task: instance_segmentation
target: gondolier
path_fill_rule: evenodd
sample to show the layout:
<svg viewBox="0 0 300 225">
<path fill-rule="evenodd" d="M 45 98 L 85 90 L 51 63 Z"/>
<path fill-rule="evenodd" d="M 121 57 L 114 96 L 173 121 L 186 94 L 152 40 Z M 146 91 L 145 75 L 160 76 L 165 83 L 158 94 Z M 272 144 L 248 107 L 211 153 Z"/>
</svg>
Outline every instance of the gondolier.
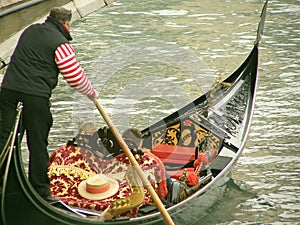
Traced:
<svg viewBox="0 0 300 225">
<path fill-rule="evenodd" d="M 0 151 L 2 151 L 13 125 L 16 114 L 16 109 L 18 102 L 23 102 L 24 108 L 22 122 L 21 135 L 26 131 L 28 148 L 30 152 L 29 175 L 29 179 L 32 185 L 38 193 L 47 201 L 55 201 L 49 194 L 49 179 L 47 175 L 47 171 L 48 167 L 47 163 L 49 158 L 47 149 L 49 132 L 53 122 L 49 100 L 53 90 L 56 86 L 58 81 L 58 74 L 61 73 L 70 86 L 74 88 L 91 99 L 98 97 L 98 93 L 95 91 L 75 57 L 75 53 L 72 45 L 68 42 L 72 40 L 70 33 L 70 23 L 72 12 L 64 8 L 53 8 L 44 23 L 31 25 L 23 32 L 19 40 L 5 74 L 3 80 L 0 93 L 0 103 L 2 122 L 0 130 Z"/>
</svg>

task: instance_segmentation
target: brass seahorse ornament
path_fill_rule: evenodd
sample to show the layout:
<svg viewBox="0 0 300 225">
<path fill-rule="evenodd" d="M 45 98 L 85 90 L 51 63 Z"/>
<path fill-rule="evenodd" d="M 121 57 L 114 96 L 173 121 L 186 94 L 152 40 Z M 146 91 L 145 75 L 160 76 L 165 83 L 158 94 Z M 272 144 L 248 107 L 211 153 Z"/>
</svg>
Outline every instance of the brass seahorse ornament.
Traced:
<svg viewBox="0 0 300 225">
<path fill-rule="evenodd" d="M 133 167 L 130 165 L 126 173 L 125 177 L 128 182 L 130 186 L 131 191 L 131 195 L 128 197 L 119 199 L 111 203 L 110 207 L 109 208 L 104 216 L 107 219 L 111 219 L 120 215 L 132 209 L 137 207 L 143 203 L 145 195 L 143 185 L 141 181 Z"/>
</svg>

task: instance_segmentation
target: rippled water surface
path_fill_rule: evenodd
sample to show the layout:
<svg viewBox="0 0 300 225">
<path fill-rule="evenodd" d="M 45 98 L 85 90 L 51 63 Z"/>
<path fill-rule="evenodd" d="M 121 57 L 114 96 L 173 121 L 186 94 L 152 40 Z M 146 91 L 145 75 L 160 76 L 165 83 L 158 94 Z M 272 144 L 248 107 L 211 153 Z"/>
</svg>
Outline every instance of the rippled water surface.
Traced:
<svg viewBox="0 0 300 225">
<path fill-rule="evenodd" d="M 167 115 L 200 95 L 219 77 L 225 78 L 238 67 L 250 51 L 256 36 L 256 29 L 263 4 L 262 0 L 204 0 L 200 1 L 190 0 L 139 1 L 121 0 L 74 23 L 72 29 L 77 57 L 86 71 L 87 75 L 101 94 L 100 100 L 107 111 L 111 115 L 113 122 L 121 131 L 130 126 L 145 128 L 155 121 Z M 223 198 L 211 209 L 210 213 L 195 224 L 297 224 L 300 220 L 300 146 L 299 142 L 300 48 L 300 0 L 286 0 L 284 1 L 270 1 L 264 35 L 260 49 L 259 78 L 255 112 L 249 137 L 242 156 L 237 164 L 233 177 Z M 64 143 L 76 133 L 77 123 L 80 119 L 96 121 L 98 127 L 104 124 L 91 102 L 86 98 L 72 91 L 63 80 L 53 94 L 52 102 L 55 121 L 49 142 L 51 150 Z"/>
</svg>

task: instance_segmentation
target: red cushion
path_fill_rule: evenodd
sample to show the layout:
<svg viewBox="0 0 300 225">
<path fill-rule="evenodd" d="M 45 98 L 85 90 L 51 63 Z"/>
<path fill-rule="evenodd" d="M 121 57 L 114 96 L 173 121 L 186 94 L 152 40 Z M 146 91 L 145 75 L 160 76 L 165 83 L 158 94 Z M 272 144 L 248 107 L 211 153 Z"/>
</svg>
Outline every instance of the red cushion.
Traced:
<svg viewBox="0 0 300 225">
<path fill-rule="evenodd" d="M 191 147 L 175 146 L 171 145 L 159 144 L 152 149 L 152 153 L 159 157 L 164 163 L 168 163 L 181 164 L 185 165 L 187 163 L 195 159 L 195 149 Z"/>
<path fill-rule="evenodd" d="M 49 176 L 51 184 L 50 187 L 50 192 L 52 196 L 61 200 L 67 204 L 78 207 L 101 211 L 105 210 L 113 202 L 118 199 L 128 197 L 131 193 L 131 189 L 125 176 L 130 162 L 125 153 L 120 154 L 114 158 L 105 160 L 96 156 L 90 151 L 79 147 L 69 146 L 62 146 L 53 153 L 51 154 L 50 159 Z M 108 198 L 100 200 L 91 200 L 81 197 L 77 189 L 79 184 L 88 177 L 95 174 L 105 174 L 119 182 L 119 191 L 114 195 Z M 161 162 L 157 157 L 150 153 L 147 152 L 140 157 L 138 162 L 141 168 L 147 175 L 149 181 L 153 188 L 158 189 L 159 193 L 162 198 L 166 196 L 168 192 L 166 184 L 166 177 L 165 170 Z M 140 206 L 152 203 L 152 197 L 145 187 L 145 196 L 144 203 Z M 135 217 L 138 212 L 139 207 L 133 209 L 123 214 L 128 217 Z"/>
</svg>

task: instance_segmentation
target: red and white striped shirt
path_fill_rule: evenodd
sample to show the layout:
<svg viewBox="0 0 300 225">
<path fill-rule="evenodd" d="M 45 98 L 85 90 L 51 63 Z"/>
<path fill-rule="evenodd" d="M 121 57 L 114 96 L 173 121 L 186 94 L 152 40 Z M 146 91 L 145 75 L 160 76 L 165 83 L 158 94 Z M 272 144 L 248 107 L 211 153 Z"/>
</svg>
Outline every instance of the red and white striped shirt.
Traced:
<svg viewBox="0 0 300 225">
<path fill-rule="evenodd" d="M 61 45 L 56 49 L 55 54 L 55 61 L 57 65 L 59 70 L 63 77 L 68 83 L 69 85 L 78 91 L 85 95 L 89 96 L 96 97 L 97 94 L 93 87 L 85 75 L 85 74 L 82 68 L 76 58 L 74 49 L 71 44 L 67 43 Z"/>
</svg>

